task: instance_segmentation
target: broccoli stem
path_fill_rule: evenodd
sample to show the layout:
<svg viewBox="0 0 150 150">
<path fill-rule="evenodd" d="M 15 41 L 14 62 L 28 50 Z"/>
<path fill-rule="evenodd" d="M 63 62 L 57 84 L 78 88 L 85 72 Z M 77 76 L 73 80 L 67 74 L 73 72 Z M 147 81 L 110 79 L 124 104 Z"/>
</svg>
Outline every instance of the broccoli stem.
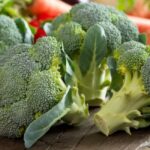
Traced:
<svg viewBox="0 0 150 150">
<path fill-rule="evenodd" d="M 102 102 L 107 100 L 106 95 L 110 85 L 111 77 L 110 72 L 108 68 L 109 67 L 105 65 L 101 65 L 97 70 L 97 68 L 91 71 L 90 69 L 89 73 L 86 76 L 82 77 L 81 78 L 79 84 L 79 89 L 80 93 L 84 94 L 87 102 L 90 106 L 97 106 Z"/>
<path fill-rule="evenodd" d="M 144 92 L 142 86 L 143 88 L 142 80 L 139 76 L 137 72 L 134 73 L 133 76 L 128 72 L 125 76 L 125 79 L 123 87 L 121 88 L 119 92 L 113 94 L 112 98 L 102 107 L 100 111 L 95 114 L 94 119 L 95 123 L 102 133 L 108 136 L 109 135 L 119 130 L 123 130 L 130 134 L 130 127 L 137 128 L 139 128 L 141 124 L 140 121 L 141 120 L 135 119 L 141 116 L 140 108 L 141 110 L 141 108 L 150 104 L 150 97 Z"/>
</svg>

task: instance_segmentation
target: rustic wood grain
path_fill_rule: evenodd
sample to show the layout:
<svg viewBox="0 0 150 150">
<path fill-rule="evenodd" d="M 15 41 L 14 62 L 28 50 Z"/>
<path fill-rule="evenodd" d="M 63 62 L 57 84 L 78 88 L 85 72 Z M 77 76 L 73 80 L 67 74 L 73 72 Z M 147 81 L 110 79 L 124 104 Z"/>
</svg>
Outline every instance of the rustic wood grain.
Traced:
<svg viewBox="0 0 150 150">
<path fill-rule="evenodd" d="M 28 150 L 150 150 L 150 128 L 143 129 L 135 131 L 136 130 L 132 131 L 132 135 L 130 136 L 123 132 L 118 132 L 108 137 L 105 136 L 98 132 L 97 128 L 94 125 L 92 121 L 92 117 L 90 117 L 87 121 L 83 122 L 80 126 L 76 127 L 74 127 L 63 124 L 58 125 L 54 127 L 40 140 L 31 148 Z M 19 139 L 0 138 L 0 150 L 25 150 L 25 148 L 23 144 L 23 140 Z M 149 149 L 148 147 L 149 144 Z"/>
</svg>

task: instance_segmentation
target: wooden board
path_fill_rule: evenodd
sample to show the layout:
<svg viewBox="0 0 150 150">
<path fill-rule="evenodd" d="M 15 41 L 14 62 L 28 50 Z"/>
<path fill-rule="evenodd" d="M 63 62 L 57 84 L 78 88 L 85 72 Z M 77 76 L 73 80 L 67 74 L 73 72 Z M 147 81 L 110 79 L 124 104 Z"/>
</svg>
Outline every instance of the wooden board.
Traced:
<svg viewBox="0 0 150 150">
<path fill-rule="evenodd" d="M 132 131 L 132 135 L 131 136 L 123 132 L 118 132 L 108 137 L 105 136 L 98 132 L 97 128 L 94 125 L 92 121 L 92 117 L 90 117 L 90 118 L 79 126 L 77 127 L 73 127 L 65 125 L 58 125 L 55 127 L 51 128 L 51 130 L 31 148 L 28 150 L 150 150 L 150 128 L 143 129 L 135 131 Z M 0 138 L 0 150 L 25 150 L 23 142 L 23 140 L 19 139 Z"/>
</svg>

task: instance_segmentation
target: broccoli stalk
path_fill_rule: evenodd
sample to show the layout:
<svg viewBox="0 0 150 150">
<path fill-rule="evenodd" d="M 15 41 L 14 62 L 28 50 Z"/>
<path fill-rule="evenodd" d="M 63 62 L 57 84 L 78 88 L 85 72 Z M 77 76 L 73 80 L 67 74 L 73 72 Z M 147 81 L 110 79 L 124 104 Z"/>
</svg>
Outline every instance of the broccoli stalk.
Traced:
<svg viewBox="0 0 150 150">
<path fill-rule="evenodd" d="M 110 84 L 111 79 L 110 72 L 106 63 L 107 47 L 107 42 L 105 32 L 103 28 L 98 24 L 94 25 L 95 26 L 90 27 L 86 34 L 84 41 L 83 41 L 80 54 L 74 59 L 72 60 L 67 56 L 66 55 L 67 61 L 67 63 L 70 68 L 71 72 L 66 71 L 66 75 L 67 74 L 65 79 L 67 84 L 69 85 L 73 85 L 78 86 L 80 94 L 84 94 L 85 96 L 86 101 L 91 105 L 98 105 L 102 101 L 106 99 L 106 94 Z"/>
<path fill-rule="evenodd" d="M 141 108 L 150 104 L 150 97 L 144 92 L 142 80 L 141 76 L 137 73 L 139 72 L 135 72 L 133 76 L 128 72 L 125 76 L 125 80 L 123 85 L 119 92 L 115 92 L 114 91 L 113 96 L 110 101 L 108 101 L 106 105 L 104 105 L 100 111 L 95 115 L 94 119 L 96 124 L 102 133 L 103 133 L 108 136 L 109 135 L 119 130 L 124 130 L 128 133 L 130 134 L 130 127 L 135 128 L 139 128 L 140 124 L 140 120 L 136 119 L 141 116 L 140 108 L 141 110 Z"/>
<path fill-rule="evenodd" d="M 95 114 L 94 119 L 95 123 L 101 132 L 107 136 L 119 130 L 123 130 L 130 134 L 130 128 L 134 128 L 137 129 L 143 126 L 147 126 L 147 122 L 145 120 L 141 119 L 142 115 L 141 109 L 144 107 L 148 106 L 150 103 L 150 98 L 146 91 L 145 92 L 143 81 L 143 75 L 140 71 L 142 66 L 143 66 L 146 61 L 148 57 L 148 53 L 142 49 L 135 49 L 137 50 L 132 50 L 124 52 L 122 56 L 119 58 L 118 63 L 118 70 L 122 73 L 124 74 L 124 82 L 121 89 L 117 92 L 113 92 L 113 96 L 112 97 L 108 102 L 103 105 L 100 111 Z"/>
</svg>

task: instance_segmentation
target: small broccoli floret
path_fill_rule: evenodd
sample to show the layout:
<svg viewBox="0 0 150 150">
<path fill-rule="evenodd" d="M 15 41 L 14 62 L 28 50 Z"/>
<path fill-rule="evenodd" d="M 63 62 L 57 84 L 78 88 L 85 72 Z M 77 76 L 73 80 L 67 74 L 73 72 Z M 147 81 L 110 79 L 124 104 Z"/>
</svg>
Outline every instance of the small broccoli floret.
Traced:
<svg viewBox="0 0 150 150">
<path fill-rule="evenodd" d="M 142 68 L 140 67 L 144 64 L 148 57 L 149 56 L 147 52 L 142 49 L 134 49 L 136 50 L 132 50 L 124 52 L 123 56 L 122 54 L 118 61 L 118 70 L 122 73 L 124 74 L 128 71 L 126 70 L 133 71 L 137 71 L 137 70 Z"/>
<path fill-rule="evenodd" d="M 64 14 L 63 14 L 59 16 L 52 21 L 53 30 L 59 29 L 58 28 L 58 27 L 70 21 L 71 19 L 70 14 L 68 13 Z"/>
<path fill-rule="evenodd" d="M 97 23 L 101 26 L 102 26 L 106 34 L 107 38 L 107 46 L 109 51 L 111 52 L 117 48 L 121 43 L 121 36 L 120 32 L 112 23 L 108 22 L 99 22 L 101 23 Z"/>
<path fill-rule="evenodd" d="M 27 92 L 27 101 L 29 102 L 31 109 L 35 114 L 38 113 L 44 113 L 54 106 L 55 105 L 60 101 L 65 92 L 66 88 L 62 80 L 61 79 L 60 73 L 56 70 L 52 69 L 47 71 L 38 72 L 31 76 Z"/>
<path fill-rule="evenodd" d="M 149 49 L 147 46 L 139 42 L 135 41 L 127 41 L 129 42 L 125 42 L 118 47 L 114 52 L 114 56 L 116 60 L 117 59 L 125 52 L 129 50 L 131 51 L 132 50 L 140 50 L 138 49 L 146 51 L 149 53 L 148 50 L 149 52 L 148 48 Z"/>
<path fill-rule="evenodd" d="M 111 18 L 109 16 L 109 12 L 105 6 L 103 5 L 98 5 L 94 3 L 88 3 L 90 4 L 86 3 L 88 4 L 78 4 L 78 6 L 74 6 L 76 7 L 71 10 L 71 12 L 72 20 L 76 22 L 77 22 L 82 25 L 83 29 L 87 30 L 89 27 L 99 22 L 104 21 L 111 21 Z"/>
<path fill-rule="evenodd" d="M 145 63 L 148 57 L 148 55 L 144 50 L 140 49 L 136 50 L 126 51 L 119 59 L 118 66 L 118 70 L 123 73 L 125 77 L 123 86 L 122 87 L 118 92 L 114 92 L 112 98 L 105 104 L 104 104 L 99 112 L 95 114 L 94 121 L 95 119 L 95 123 L 100 130 L 100 131 L 106 135 L 109 135 L 119 130 L 123 130 L 130 134 L 130 128 L 134 128 L 137 129 L 148 125 L 148 122 L 142 118 L 141 120 L 142 113 L 141 109 L 144 107 L 148 106 L 150 103 L 150 99 L 149 95 L 147 95 L 144 89 L 144 85 L 142 79 L 141 69 L 142 67 Z"/>
<path fill-rule="evenodd" d="M 75 22 L 70 22 L 68 23 L 67 23 L 60 27 L 56 32 L 56 37 L 58 40 L 63 42 L 64 46 L 64 48 L 67 54 L 72 57 L 74 53 L 75 54 L 79 53 L 79 51 L 81 47 L 81 45 L 83 42 L 85 34 L 85 33 L 84 29 L 83 31 L 81 25 Z"/>
<path fill-rule="evenodd" d="M 61 48 L 62 44 L 58 42 L 57 41 L 55 37 L 42 37 L 44 38 L 39 38 L 37 41 L 29 50 L 30 55 L 34 61 L 35 61 L 41 65 L 41 70 L 45 70 L 46 68 L 46 70 L 50 68 L 50 66 L 54 66 L 57 67 L 61 62 Z"/>
<path fill-rule="evenodd" d="M 6 104 L 10 104 L 16 101 L 18 101 L 24 99 L 26 96 L 26 88 L 28 81 L 29 78 L 33 72 L 38 70 L 38 66 L 35 62 L 30 59 L 27 53 L 21 53 L 23 54 L 18 54 L 11 58 L 9 62 L 8 62 L 1 68 L 0 73 L 0 106 L 5 106 Z"/>
<path fill-rule="evenodd" d="M 122 39 L 122 43 L 133 40 L 135 41 L 139 41 L 138 40 L 139 33 L 137 28 L 136 25 L 133 24 L 129 19 L 124 17 L 119 16 L 115 18 L 112 20 L 112 22 L 118 29 L 121 33 Z"/>
<path fill-rule="evenodd" d="M 22 41 L 22 37 L 14 21 L 10 18 L 6 16 L 2 15 L 0 15 L 0 36 L 1 34 L 0 39 L 0 41 L 3 41 L 6 45 L 11 46 L 16 45 L 14 44 L 22 43 L 23 39 Z"/>
<path fill-rule="evenodd" d="M 6 107 L 0 108 L 0 136 L 4 136 L 14 138 L 18 137 L 17 138 L 22 136 L 24 132 L 27 125 L 33 120 L 33 116 L 28 104 L 26 100 L 22 100 L 22 101 L 17 102 L 11 105 Z"/>
<path fill-rule="evenodd" d="M 23 43 L 19 44 L 18 44 L 12 47 L 7 48 L 9 47 L 4 48 L 6 47 L 2 48 L 3 49 L 4 49 L 2 53 L 1 51 L 0 60 L 0 66 L 3 66 L 6 62 L 10 60 L 11 58 L 12 57 L 17 54 L 20 54 L 26 52 L 28 53 L 28 49 L 32 46 L 30 44 L 26 44 Z"/>
</svg>

